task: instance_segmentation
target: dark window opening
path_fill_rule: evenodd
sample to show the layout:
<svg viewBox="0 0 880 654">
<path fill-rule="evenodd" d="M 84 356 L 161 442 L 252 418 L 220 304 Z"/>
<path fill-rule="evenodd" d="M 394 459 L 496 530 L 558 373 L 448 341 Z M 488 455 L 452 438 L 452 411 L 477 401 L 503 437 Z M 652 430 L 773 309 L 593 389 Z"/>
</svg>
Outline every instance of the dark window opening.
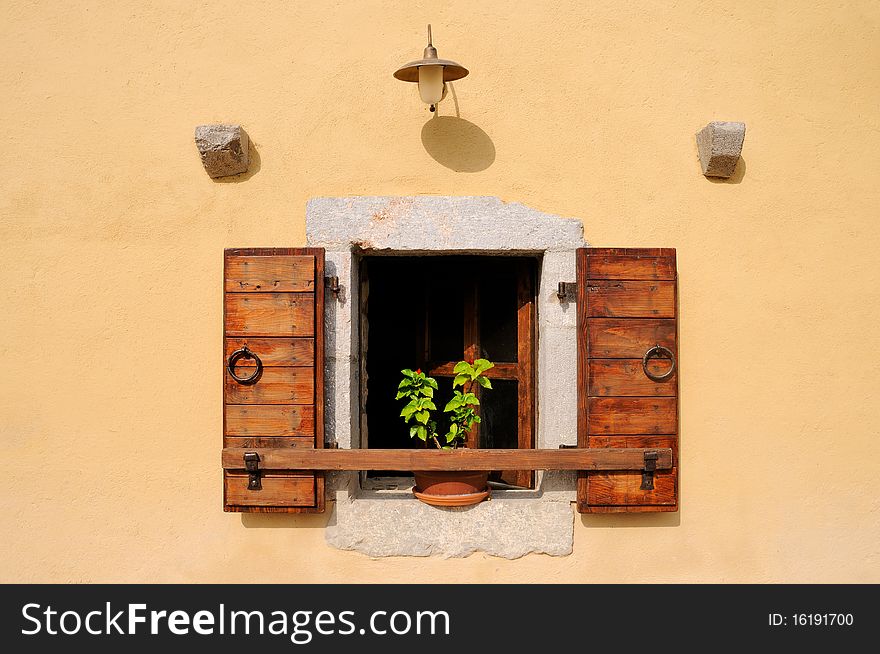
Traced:
<svg viewBox="0 0 880 654">
<path fill-rule="evenodd" d="M 489 373 L 494 389 L 480 393 L 482 423 L 469 435 L 468 448 L 534 448 L 536 335 L 535 293 L 537 286 L 538 259 L 534 257 L 446 256 L 368 256 L 361 258 L 361 350 L 363 355 L 361 380 L 362 436 L 369 448 L 424 448 L 426 443 L 409 437 L 408 428 L 398 414 L 403 403 L 394 399 L 402 368 L 420 368 L 437 379 L 440 389 L 435 402 L 441 410 L 451 395 L 452 367 L 461 359 L 489 358 L 496 366 Z M 493 471 L 490 480 L 518 487 L 533 487 L 534 471 Z M 401 475 L 372 470 L 370 476 Z M 441 416 L 440 430 L 446 431 Z"/>
</svg>

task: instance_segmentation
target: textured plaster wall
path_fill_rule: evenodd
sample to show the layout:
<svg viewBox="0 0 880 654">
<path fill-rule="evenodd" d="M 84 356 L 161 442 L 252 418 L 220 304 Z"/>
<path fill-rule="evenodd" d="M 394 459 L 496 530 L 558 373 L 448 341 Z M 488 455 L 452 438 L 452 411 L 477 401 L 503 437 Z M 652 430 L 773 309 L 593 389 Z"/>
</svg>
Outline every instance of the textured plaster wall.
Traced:
<svg viewBox="0 0 880 654">
<path fill-rule="evenodd" d="M 880 140 L 880 6 L 874 1 L 705 3 L 367 2 L 284 3 L 74 2 L 32 3 L 11 0 L 0 7 L 0 112 L 5 130 L 0 168 L 0 351 L 7 371 L 0 379 L 0 430 L 6 463 L 0 484 L 0 581 L 880 581 L 880 502 L 876 494 L 877 392 L 880 308 L 880 192 L 875 173 Z M 370 557 L 329 547 L 323 540 L 327 518 L 222 514 L 219 463 L 221 420 L 221 252 L 227 246 L 303 245 L 306 201 L 318 195 L 493 195 L 550 214 L 583 218 L 585 239 L 596 246 L 666 246 L 678 248 L 681 328 L 681 513 L 672 515 L 576 517 L 571 557 L 532 555 L 509 561 L 478 554 L 463 559 Z M 439 51 L 471 68 L 432 121 L 413 88 L 390 77 L 395 67 L 421 53 L 426 22 L 432 22 Z M 207 178 L 192 139 L 195 124 L 239 120 L 255 144 L 251 172 L 229 183 Z M 718 184 L 700 176 L 693 134 L 710 120 L 740 120 L 749 125 L 740 168 L 730 181 Z"/>
</svg>

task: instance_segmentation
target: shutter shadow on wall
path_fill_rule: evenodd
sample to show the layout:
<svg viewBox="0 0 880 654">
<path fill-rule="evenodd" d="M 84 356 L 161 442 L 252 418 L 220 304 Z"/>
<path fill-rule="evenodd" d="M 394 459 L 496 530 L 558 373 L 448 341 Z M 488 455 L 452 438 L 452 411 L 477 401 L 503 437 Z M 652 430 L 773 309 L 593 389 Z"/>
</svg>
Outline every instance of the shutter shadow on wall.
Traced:
<svg viewBox="0 0 880 654">
<path fill-rule="evenodd" d="M 227 249 L 224 254 L 224 448 L 242 448 L 241 469 L 224 470 L 224 511 L 307 513 L 324 511 L 324 472 L 266 469 L 259 463 L 256 478 L 245 468 L 244 453 L 247 448 L 323 448 L 323 368 L 324 250 L 319 248 Z M 238 383 L 226 368 L 231 356 L 245 347 L 259 358 L 263 370 L 253 383 Z M 256 370 L 256 359 L 241 356 L 234 368 L 236 376 L 247 380 Z"/>
<path fill-rule="evenodd" d="M 678 367 L 667 378 L 658 380 L 670 371 L 672 361 L 662 356 L 648 359 L 643 370 L 643 359 L 648 351 L 658 346 L 672 352 L 677 367 L 677 287 L 675 249 L 581 248 L 577 252 L 578 352 L 578 446 L 582 448 L 672 448 L 673 469 L 654 471 L 651 490 L 644 489 L 641 471 L 579 472 L 576 507 L 583 513 L 677 511 L 678 505 Z"/>
</svg>

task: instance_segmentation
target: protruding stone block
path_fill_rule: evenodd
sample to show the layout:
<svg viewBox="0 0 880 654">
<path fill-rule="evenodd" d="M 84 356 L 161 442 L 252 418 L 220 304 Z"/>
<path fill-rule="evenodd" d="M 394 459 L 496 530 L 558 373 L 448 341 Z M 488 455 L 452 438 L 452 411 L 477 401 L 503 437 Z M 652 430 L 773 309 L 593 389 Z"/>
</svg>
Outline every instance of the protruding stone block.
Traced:
<svg viewBox="0 0 880 654">
<path fill-rule="evenodd" d="M 249 137 L 240 125 L 215 124 L 197 126 L 195 130 L 195 140 L 204 166 L 210 177 L 217 178 L 240 174 L 247 171 L 249 164 Z"/>
<path fill-rule="evenodd" d="M 715 177 L 728 178 L 733 175 L 736 165 L 740 158 L 745 134 L 745 122 L 712 121 L 696 134 L 697 145 L 703 174 L 709 177 Z"/>
</svg>

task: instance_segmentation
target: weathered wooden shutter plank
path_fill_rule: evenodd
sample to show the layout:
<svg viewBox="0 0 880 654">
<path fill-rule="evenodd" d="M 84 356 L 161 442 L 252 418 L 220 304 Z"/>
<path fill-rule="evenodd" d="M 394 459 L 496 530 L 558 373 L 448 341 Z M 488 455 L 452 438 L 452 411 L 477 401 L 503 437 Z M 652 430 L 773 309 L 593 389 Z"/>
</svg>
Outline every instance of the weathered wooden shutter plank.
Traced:
<svg viewBox="0 0 880 654">
<path fill-rule="evenodd" d="M 242 337 L 227 337 L 225 341 L 225 359 L 227 360 L 232 353 L 246 345 L 258 352 L 264 367 L 278 366 L 305 367 L 313 367 L 315 358 L 314 343 L 314 338 L 264 338 Z M 250 359 L 241 359 L 236 368 L 246 368 L 255 366 L 255 362 Z M 236 374 L 246 374 L 243 370 Z"/>
<path fill-rule="evenodd" d="M 580 249 L 577 255 L 578 289 L 578 443 L 581 448 L 672 448 L 674 468 L 653 472 L 653 490 L 642 489 L 642 473 L 635 471 L 600 471 L 578 473 L 578 511 L 586 513 L 677 511 L 678 466 L 678 369 L 666 380 L 654 381 L 645 374 L 642 365 L 644 354 L 657 344 L 673 351 L 677 363 L 677 282 L 675 249 L 614 249 Z M 648 360 L 648 371 L 657 376 L 669 370 L 669 360 L 659 358 Z"/>
<path fill-rule="evenodd" d="M 227 435 L 225 438 L 225 446 L 231 448 L 247 448 L 251 449 L 266 448 L 300 448 L 315 449 L 315 441 L 314 437 L 296 437 L 286 436 L 282 437 L 262 436 L 231 436 Z"/>
<path fill-rule="evenodd" d="M 324 476 L 322 472 L 272 470 L 263 463 L 259 467 L 259 489 L 249 488 L 249 473 L 245 470 L 244 453 L 247 449 L 270 448 L 323 448 L 323 285 L 324 251 L 320 249 L 288 249 L 266 248 L 226 250 L 224 261 L 224 447 L 242 449 L 241 468 L 224 471 L 224 510 L 244 512 L 319 512 L 324 510 Z M 254 384 L 240 384 L 225 370 L 230 355 L 244 347 L 259 356 L 263 367 L 261 373 Z M 234 369 L 237 376 L 246 377 L 255 372 L 255 360 L 242 357 Z"/>
<path fill-rule="evenodd" d="M 623 254 L 595 254 L 589 257 L 587 273 L 590 279 L 658 280 L 676 280 L 675 259 L 669 255 L 661 256 L 653 256 L 649 254 L 638 256 L 635 249 Z"/>
<path fill-rule="evenodd" d="M 674 434 L 677 430 L 677 397 L 642 398 L 600 397 L 590 397 L 589 402 L 589 423 L 590 434 L 626 435 L 647 434 Z"/>
<path fill-rule="evenodd" d="M 587 282 L 587 298 L 590 317 L 607 317 L 640 318 L 644 317 L 675 318 L 675 282 L 665 281 L 594 280 Z"/>
<path fill-rule="evenodd" d="M 647 319 L 638 319 L 592 318 L 587 323 L 587 343 L 590 358 L 634 358 L 641 359 L 649 347 L 658 344 L 676 352 L 676 322 L 671 320 Z"/>
<path fill-rule="evenodd" d="M 314 292 L 314 258 L 310 256 L 240 256 L 229 257 L 226 269 L 225 282 L 225 292 L 310 292 Z"/>
<path fill-rule="evenodd" d="M 280 508 L 298 504 L 302 505 L 313 504 L 316 492 L 316 483 L 314 474 L 302 474 L 278 472 L 274 473 L 262 473 L 260 479 L 262 488 L 258 491 L 252 491 L 248 489 L 248 474 L 231 472 L 227 476 L 226 500 L 229 505 L 251 507 L 269 507 Z"/>
<path fill-rule="evenodd" d="M 678 471 L 674 468 L 663 473 L 654 473 L 653 490 L 641 490 L 641 475 L 625 471 L 595 472 L 590 473 L 590 504 L 596 506 L 630 506 L 635 505 L 674 506 L 676 502 L 676 491 L 675 476 Z"/>
<path fill-rule="evenodd" d="M 227 336 L 314 336 L 314 318 L 315 310 L 313 293 L 268 293 L 262 294 L 226 293 L 226 322 Z"/>
<path fill-rule="evenodd" d="M 315 431 L 315 414 L 313 405 L 246 405 L 226 404 L 226 435 L 233 436 L 268 436 L 283 437 L 306 436 L 314 437 Z"/>
<path fill-rule="evenodd" d="M 641 359 L 597 359 L 591 358 L 589 362 L 590 382 L 589 393 L 591 397 L 604 396 L 676 396 L 676 380 L 675 373 L 668 379 L 661 382 L 656 382 L 646 377 L 643 371 L 643 363 Z M 648 363 L 648 369 L 657 376 L 665 373 L 669 363 L 652 358 Z"/>
<path fill-rule="evenodd" d="M 232 404 L 306 404 L 310 405 L 314 403 L 314 369 L 302 367 L 265 367 L 256 385 L 240 385 L 228 375 L 226 379 L 226 402 Z M 253 371 L 253 367 L 237 367 L 236 374 L 247 377 Z"/>
</svg>

